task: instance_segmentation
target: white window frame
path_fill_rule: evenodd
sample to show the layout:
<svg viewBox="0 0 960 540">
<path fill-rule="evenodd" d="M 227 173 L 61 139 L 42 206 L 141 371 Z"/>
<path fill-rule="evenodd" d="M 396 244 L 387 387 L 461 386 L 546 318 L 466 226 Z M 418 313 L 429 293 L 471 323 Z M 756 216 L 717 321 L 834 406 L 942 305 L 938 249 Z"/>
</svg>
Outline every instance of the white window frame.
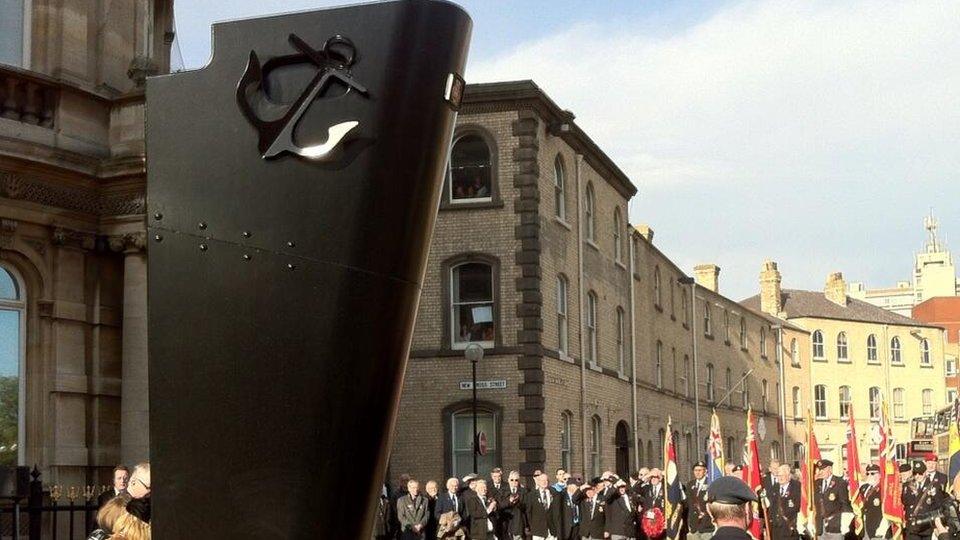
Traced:
<svg viewBox="0 0 960 540">
<path fill-rule="evenodd" d="M 867 339 L 867 364 L 878 364 L 880 363 L 878 354 L 878 350 L 876 337 L 874 334 L 870 334 Z"/>
<path fill-rule="evenodd" d="M 585 350 L 588 363 L 596 366 L 598 361 L 597 356 L 597 302 L 598 304 L 597 296 L 593 291 L 589 291 L 587 297 L 587 315 L 586 319 L 587 337 L 587 346 Z"/>
<path fill-rule="evenodd" d="M 800 391 L 800 387 L 796 386 L 792 388 L 792 416 L 795 418 L 799 418 L 801 415 L 801 406 Z"/>
<path fill-rule="evenodd" d="M 838 362 L 849 363 L 849 350 L 847 337 L 845 332 L 842 331 L 838 333 L 836 345 L 837 349 L 837 358 Z"/>
<path fill-rule="evenodd" d="M 766 357 L 767 355 L 766 327 L 761 325 L 760 332 L 760 353 L 761 357 Z"/>
<path fill-rule="evenodd" d="M 870 417 L 871 420 L 879 421 L 881 414 L 881 392 L 879 387 L 870 387 L 868 390 L 868 402 Z"/>
<path fill-rule="evenodd" d="M 890 356 L 892 365 L 903 365 L 902 350 L 902 346 L 900 340 L 898 336 L 893 336 L 890 341 L 889 345 L 890 349 Z"/>
<path fill-rule="evenodd" d="M 588 183 L 586 187 L 586 192 L 584 208 L 585 217 L 586 239 L 591 242 L 596 242 L 596 200 L 595 191 L 592 183 Z"/>
<path fill-rule="evenodd" d="M 26 283 L 19 271 L 13 266 L 0 263 L 0 271 L 7 271 L 11 276 L 17 289 L 18 300 L 0 299 L 0 309 L 18 312 L 18 322 L 19 320 L 18 337 L 19 341 L 18 348 L 18 421 L 17 448 L 18 452 L 17 463 L 21 466 L 25 465 L 26 413 L 26 355 L 27 297 Z"/>
<path fill-rule="evenodd" d="M 654 273 L 653 285 L 654 289 L 654 301 L 655 305 L 662 308 L 662 285 L 661 280 L 662 280 L 660 271 L 659 266 L 655 266 Z"/>
<path fill-rule="evenodd" d="M 614 249 L 615 261 L 621 264 L 623 259 L 622 238 L 622 215 L 619 207 L 616 207 L 614 213 L 614 233 L 613 231 Z"/>
<path fill-rule="evenodd" d="M 561 416 L 560 447 L 560 457 L 561 465 L 565 470 L 569 470 L 572 466 L 573 449 L 572 438 L 573 434 L 572 425 L 572 414 L 568 411 L 562 411 Z"/>
<path fill-rule="evenodd" d="M 703 317 L 704 335 L 712 336 L 712 318 L 710 302 L 705 299 L 704 302 L 704 313 Z"/>
<path fill-rule="evenodd" d="M 713 364 L 708 363 L 706 367 L 706 382 L 705 380 L 706 387 L 707 401 L 713 403 L 715 400 L 715 380 L 714 382 L 715 370 Z"/>
<path fill-rule="evenodd" d="M 616 311 L 617 323 L 617 342 L 618 372 L 621 376 L 625 374 L 626 365 L 625 344 L 625 313 L 623 309 L 618 306 Z"/>
<path fill-rule="evenodd" d="M 933 390 L 928 388 L 921 391 L 921 395 L 922 413 L 925 417 L 933 414 Z"/>
<path fill-rule="evenodd" d="M 565 355 L 569 354 L 569 329 L 568 306 L 568 284 L 566 278 L 562 275 L 557 275 L 557 310 L 558 332 L 558 350 L 561 354 Z"/>
<path fill-rule="evenodd" d="M 590 464 L 592 469 L 591 476 L 599 476 L 602 465 L 601 459 L 602 453 L 602 421 L 599 416 L 595 415 L 591 417 L 591 445 L 590 449 L 591 455 L 591 459 Z"/>
<path fill-rule="evenodd" d="M 827 419 L 828 410 L 827 407 L 827 398 L 826 385 L 820 384 L 814 386 L 814 415 L 817 420 L 823 420 Z M 818 392 L 823 395 L 818 396 Z"/>
<path fill-rule="evenodd" d="M 740 317 L 740 332 L 739 339 L 741 348 L 746 349 L 747 347 L 747 335 L 746 322 L 745 317 Z"/>
<path fill-rule="evenodd" d="M 812 358 L 815 360 L 825 360 L 824 349 L 824 343 L 823 332 L 817 328 L 811 336 L 812 350 Z"/>
<path fill-rule="evenodd" d="M 555 157 L 554 166 L 555 207 L 555 216 L 562 221 L 566 220 L 565 185 L 565 170 L 562 158 L 560 154 Z"/>
<path fill-rule="evenodd" d="M 945 358 L 944 370 L 945 376 L 957 376 L 957 358 Z"/>
<path fill-rule="evenodd" d="M 895 420 L 905 420 L 904 396 L 905 388 L 894 388 L 892 391 L 893 415 Z"/>
<path fill-rule="evenodd" d="M 662 357 L 663 345 L 661 341 L 657 341 L 655 352 L 655 383 L 657 389 L 663 389 L 663 362 Z"/>
<path fill-rule="evenodd" d="M 796 338 L 792 338 L 790 347 L 791 365 L 797 367 L 801 366 L 801 362 L 799 357 L 800 353 L 799 350 L 798 341 Z"/>
<path fill-rule="evenodd" d="M 838 388 L 839 404 L 839 417 L 841 420 L 845 420 L 849 419 L 850 408 L 852 405 L 852 392 L 850 386 L 843 385 Z"/>
<path fill-rule="evenodd" d="M 450 148 L 450 157 L 447 161 L 447 190 L 446 197 L 449 204 L 454 205 L 463 205 L 493 202 L 494 181 L 496 182 L 494 167 L 494 154 L 489 143 L 485 137 L 478 133 L 471 131 L 457 136 Z M 459 199 L 455 199 L 453 195 L 453 175 L 452 162 L 453 150 L 462 139 L 469 137 L 475 137 L 482 141 L 487 147 L 489 161 L 488 166 L 490 170 L 490 194 L 486 197 L 479 197 Z"/>
<path fill-rule="evenodd" d="M 927 338 L 923 338 L 920 342 L 920 366 L 931 366 L 931 352 L 930 343 Z"/>
<path fill-rule="evenodd" d="M 498 329 L 496 320 L 497 304 L 496 280 L 494 275 L 495 265 L 485 261 L 461 261 L 449 268 L 449 297 L 450 329 L 451 333 L 450 337 L 451 349 L 458 350 L 463 350 L 471 343 L 476 343 L 485 348 L 494 348 Z M 471 342 L 458 342 L 457 338 L 460 330 L 457 325 L 457 307 L 464 305 L 483 305 L 490 304 L 493 317 L 494 340 L 486 340 Z M 460 289 L 455 286 L 455 275 L 457 268 L 470 264 L 477 264 L 487 266 L 490 271 L 490 279 L 491 301 L 475 302 L 457 302 L 454 292 Z"/>
</svg>

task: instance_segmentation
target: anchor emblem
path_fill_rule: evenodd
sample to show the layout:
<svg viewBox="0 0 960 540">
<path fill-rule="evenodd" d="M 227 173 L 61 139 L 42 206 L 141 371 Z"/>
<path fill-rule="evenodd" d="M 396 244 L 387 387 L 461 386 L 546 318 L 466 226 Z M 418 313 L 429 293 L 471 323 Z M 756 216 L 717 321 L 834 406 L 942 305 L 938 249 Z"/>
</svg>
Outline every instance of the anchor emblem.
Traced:
<svg viewBox="0 0 960 540">
<path fill-rule="evenodd" d="M 295 34 L 289 34 L 289 42 L 301 53 L 272 59 L 262 66 L 255 51 L 251 51 L 248 63 L 237 89 L 237 101 L 242 113 L 259 132 L 258 148 L 263 159 L 270 159 L 287 152 L 315 161 L 328 161 L 337 156 L 335 152 L 348 135 L 359 126 L 359 122 L 354 120 L 337 123 L 327 128 L 327 140 L 320 144 L 301 146 L 295 142 L 295 131 L 302 117 L 317 97 L 333 83 L 338 81 L 347 88 L 346 92 L 354 91 L 367 97 L 367 89 L 352 77 L 349 69 L 356 59 L 356 48 L 348 38 L 338 35 L 329 38 L 319 50 L 312 48 Z M 251 100 L 257 92 L 263 92 L 265 66 L 270 63 L 280 66 L 305 62 L 311 63 L 317 68 L 317 72 L 294 102 L 281 117 L 273 120 L 265 120 L 257 115 Z"/>
</svg>

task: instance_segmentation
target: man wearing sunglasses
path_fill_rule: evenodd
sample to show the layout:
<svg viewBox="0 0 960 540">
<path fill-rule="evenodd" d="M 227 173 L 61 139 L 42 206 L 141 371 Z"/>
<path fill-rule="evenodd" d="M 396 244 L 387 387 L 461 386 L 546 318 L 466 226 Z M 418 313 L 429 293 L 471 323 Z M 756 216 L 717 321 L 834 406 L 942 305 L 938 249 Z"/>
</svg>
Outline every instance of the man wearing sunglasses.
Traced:
<svg viewBox="0 0 960 540">
<path fill-rule="evenodd" d="M 868 540 L 878 540 L 884 538 L 888 528 L 888 522 L 883 518 L 881 492 L 879 484 L 880 476 L 879 465 L 871 464 L 866 467 L 866 479 L 859 489 L 862 501 L 861 518 L 863 525 L 863 539 Z"/>
</svg>

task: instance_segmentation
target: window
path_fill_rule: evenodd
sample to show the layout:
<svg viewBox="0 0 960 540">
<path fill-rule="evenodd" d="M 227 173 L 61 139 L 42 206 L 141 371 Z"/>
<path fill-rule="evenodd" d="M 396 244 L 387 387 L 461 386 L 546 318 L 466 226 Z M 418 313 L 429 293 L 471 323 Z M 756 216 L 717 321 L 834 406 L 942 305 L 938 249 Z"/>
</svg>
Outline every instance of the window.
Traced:
<svg viewBox="0 0 960 540">
<path fill-rule="evenodd" d="M 875 334 L 870 334 L 867 339 L 867 363 L 879 363 L 878 359 L 877 348 L 877 342 Z"/>
<path fill-rule="evenodd" d="M 730 339 L 729 310 L 724 309 L 724 337 L 728 345 Z"/>
<path fill-rule="evenodd" d="M 761 357 L 767 357 L 766 336 L 766 327 L 761 326 L 760 333 L 760 353 Z"/>
<path fill-rule="evenodd" d="M 21 283 L 11 271 L 0 265 L 0 466 L 16 466 L 22 464 L 23 458 L 22 438 L 25 433 L 21 414 L 24 400 L 24 388 L 21 383 L 25 370 L 24 358 L 25 350 L 25 299 Z"/>
<path fill-rule="evenodd" d="M 683 395 L 686 397 L 690 397 L 689 384 L 690 366 L 689 357 L 688 355 L 684 355 L 682 370 L 681 375 L 681 381 L 680 385 L 682 389 Z"/>
<path fill-rule="evenodd" d="M 952 388 L 948 388 L 947 390 L 946 397 L 946 404 L 950 404 L 954 403 L 957 398 L 957 390 Z"/>
<path fill-rule="evenodd" d="M 26 51 L 26 38 L 25 33 L 27 18 L 25 0 L 4 0 L 0 5 L 0 63 L 24 68 Z"/>
<path fill-rule="evenodd" d="M 792 387 L 792 416 L 795 418 L 801 418 L 801 412 L 800 414 L 802 404 L 800 398 L 800 387 Z"/>
<path fill-rule="evenodd" d="M 625 327 L 624 329 L 625 319 L 623 308 L 618 307 L 616 311 L 617 323 L 617 343 L 618 369 L 618 373 L 622 375 L 625 373 Z"/>
<path fill-rule="evenodd" d="M 746 322 L 744 317 L 741 317 L 740 322 L 740 326 L 739 339 L 741 348 L 746 349 L 747 345 L 747 339 Z"/>
<path fill-rule="evenodd" d="M 768 393 L 768 381 L 764 378 L 761 383 L 761 399 L 762 411 L 765 412 L 767 411 L 769 394 Z"/>
<path fill-rule="evenodd" d="M 790 352 L 791 364 L 796 367 L 800 367 L 800 361 L 798 345 L 797 338 L 792 338 L 790 346 Z"/>
<path fill-rule="evenodd" d="M 773 441 L 771 445 L 771 458 L 778 461 L 782 460 L 782 451 L 781 446 L 779 441 Z"/>
<path fill-rule="evenodd" d="M 707 398 L 708 402 L 714 402 L 716 397 L 715 395 L 714 382 L 714 366 L 711 364 L 707 364 L 706 375 L 706 390 Z"/>
<path fill-rule="evenodd" d="M 704 335 L 712 335 L 711 312 L 711 307 L 708 301 L 704 300 L 704 318 L 703 322 L 704 326 Z"/>
<path fill-rule="evenodd" d="M 655 383 L 657 388 L 660 389 L 663 387 L 663 380 L 662 357 L 662 342 L 658 341 L 656 345 L 655 360 Z"/>
<path fill-rule="evenodd" d="M 653 441 L 648 439 L 646 449 L 646 454 L 648 457 L 648 459 L 653 459 L 654 455 L 653 446 Z"/>
<path fill-rule="evenodd" d="M 561 465 L 565 470 L 569 470 L 572 466 L 572 436 L 573 432 L 572 427 L 572 413 L 568 411 L 563 411 L 561 415 L 560 444 L 560 456 Z"/>
<path fill-rule="evenodd" d="M 561 156 L 557 154 L 554 163 L 555 197 L 555 216 L 564 221 L 566 217 L 565 200 L 565 176 L 563 162 Z"/>
<path fill-rule="evenodd" d="M 601 425 L 601 420 L 599 416 L 594 415 L 591 420 L 591 429 L 590 433 L 591 439 L 591 458 L 590 462 L 591 468 L 591 477 L 595 477 L 601 475 L 601 446 L 602 442 Z"/>
<path fill-rule="evenodd" d="M 622 243 L 621 239 L 622 231 L 622 220 L 620 208 L 616 207 L 614 213 L 614 224 L 613 239 L 615 260 L 618 262 L 622 262 Z"/>
<path fill-rule="evenodd" d="M 839 413 L 840 419 L 847 419 L 849 418 L 851 403 L 851 392 L 849 386 L 841 386 L 839 389 Z"/>
<path fill-rule="evenodd" d="M 564 275 L 557 276 L 557 308 L 558 340 L 558 351 L 567 355 L 569 348 L 568 329 L 568 283 Z"/>
<path fill-rule="evenodd" d="M 481 136 L 474 134 L 468 134 L 457 139 L 451 151 L 450 164 L 448 173 L 449 199 L 451 203 L 478 202 L 492 201 L 492 162 L 490 149 L 485 141 Z"/>
<path fill-rule="evenodd" d="M 657 463 L 662 464 L 664 458 L 663 454 L 664 450 L 664 446 L 666 442 L 666 430 L 662 428 L 658 431 L 659 439 L 659 443 L 657 449 Z"/>
<path fill-rule="evenodd" d="M 456 410 L 452 415 L 452 464 L 454 476 L 466 475 L 473 471 L 473 419 L 472 408 L 468 407 Z M 497 436 L 500 417 L 492 411 L 478 409 L 477 420 L 477 430 L 484 432 L 487 438 L 487 454 L 477 457 L 479 470 L 487 470 L 500 464 Z"/>
<path fill-rule="evenodd" d="M 814 395 L 815 415 L 817 419 L 826 419 L 827 415 L 826 386 L 824 385 L 816 385 L 814 388 Z"/>
<path fill-rule="evenodd" d="M 926 366 L 931 366 L 930 348 L 930 344 L 928 339 L 923 338 L 920 343 L 921 361 L 921 365 Z"/>
<path fill-rule="evenodd" d="M 844 362 L 848 361 L 848 351 L 847 338 L 845 332 L 840 332 L 837 337 L 837 354 L 838 362 Z"/>
<path fill-rule="evenodd" d="M 821 360 L 824 359 L 824 350 L 823 333 L 819 330 L 815 330 L 812 336 L 812 346 L 813 358 Z"/>
<path fill-rule="evenodd" d="M 923 389 L 922 392 L 922 415 L 931 415 L 933 411 L 932 407 L 933 399 L 933 393 L 932 389 Z"/>
<path fill-rule="evenodd" d="M 493 347 L 495 341 L 493 272 L 490 264 L 476 262 L 458 264 L 451 269 L 451 332 L 454 348 L 465 348 L 468 343 L 475 342 L 487 347 Z"/>
<path fill-rule="evenodd" d="M 727 443 L 724 449 L 725 456 L 730 456 L 730 461 L 736 461 L 739 457 L 736 452 L 735 445 L 735 441 L 733 437 L 727 437 Z"/>
<path fill-rule="evenodd" d="M 880 387 L 870 387 L 868 393 L 869 398 L 870 416 L 871 420 L 879 420 L 881 412 L 880 397 Z"/>
<path fill-rule="evenodd" d="M 597 296 L 592 290 L 588 294 L 586 325 L 587 327 L 587 346 L 585 350 L 585 354 L 589 363 L 597 364 Z"/>
<path fill-rule="evenodd" d="M 730 368 L 726 368 L 725 375 L 725 387 L 723 391 L 728 392 L 732 391 L 733 387 L 732 376 L 732 372 Z"/>
<path fill-rule="evenodd" d="M 890 345 L 890 349 L 891 363 L 896 364 L 902 364 L 901 351 L 901 346 L 900 342 L 899 337 L 894 336 L 891 340 Z"/>
<path fill-rule="evenodd" d="M 689 315 L 687 294 L 687 290 L 684 286 L 680 288 L 681 294 L 681 306 L 682 320 L 681 318 L 683 324 L 688 324 L 690 320 Z"/>
<path fill-rule="evenodd" d="M 653 281 L 654 293 L 654 302 L 656 306 L 662 306 L 661 279 L 660 271 L 657 265 L 654 270 L 654 277 Z"/>
<path fill-rule="evenodd" d="M 596 202 L 594 189 L 592 183 L 587 183 L 584 208 L 585 214 L 584 218 L 586 230 L 586 237 L 588 241 L 596 241 Z"/>
<path fill-rule="evenodd" d="M 896 388 L 892 390 L 893 411 L 893 415 L 896 420 L 905 420 L 904 401 L 904 388 Z"/>
<path fill-rule="evenodd" d="M 957 360 L 954 358 L 947 358 L 945 361 L 945 376 L 953 376 L 957 375 Z"/>
<path fill-rule="evenodd" d="M 743 380 L 741 388 L 742 408 L 746 410 L 750 404 L 750 388 L 749 379 L 745 371 L 741 376 Z"/>
</svg>

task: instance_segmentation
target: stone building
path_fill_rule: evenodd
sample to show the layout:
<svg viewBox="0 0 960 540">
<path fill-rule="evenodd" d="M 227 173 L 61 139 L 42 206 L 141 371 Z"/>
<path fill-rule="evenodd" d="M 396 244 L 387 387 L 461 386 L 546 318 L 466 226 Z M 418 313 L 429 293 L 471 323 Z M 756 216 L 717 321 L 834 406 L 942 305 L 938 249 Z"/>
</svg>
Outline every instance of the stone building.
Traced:
<svg viewBox="0 0 960 540">
<path fill-rule="evenodd" d="M 627 220 L 627 205 L 637 188 L 576 124 L 572 113 L 561 109 L 531 81 L 468 85 L 454 138 L 450 167 L 430 255 L 394 439 L 390 474 L 440 479 L 473 471 L 471 368 L 463 353 L 469 343 L 481 343 L 485 353 L 477 368 L 480 430 L 487 434 L 488 452 L 478 460 L 481 473 L 497 465 L 529 475 L 535 470 L 561 467 L 592 476 L 610 468 L 623 474 L 641 465 L 660 465 L 667 421 L 670 416 L 684 471 L 701 456 L 713 406 L 719 411 L 730 456 L 739 461 L 746 430 L 744 409 L 751 404 L 766 426 L 762 455 L 781 454 L 785 444 L 779 410 L 781 345 L 776 341 L 784 329 L 805 340 L 806 333 L 790 324 L 736 304 L 718 293 L 719 268 L 708 264 L 696 269 L 698 285 L 655 246 L 649 226 L 632 227 Z"/>
<path fill-rule="evenodd" d="M 14 391 L 18 422 L 12 433 L 3 425 L 0 459 L 41 468 L 45 482 L 75 485 L 107 483 L 113 465 L 147 458 L 146 289 L 144 238 L 144 206 L 143 79 L 150 74 L 168 71 L 172 37 L 172 0 L 135 0 L 109 3 L 42 0 L 10 0 L 0 3 L 0 344 L 0 375 L 5 391 Z M 17 456 L 1 455 L 15 444 Z"/>
<path fill-rule="evenodd" d="M 960 297 L 947 296 L 931 298 L 920 303 L 913 307 L 912 314 L 913 318 L 926 323 L 944 328 L 944 373 L 946 389 L 946 403 L 952 403 L 957 396 L 960 385 L 960 377 L 958 377 L 958 360 L 960 360 Z"/>
<path fill-rule="evenodd" d="M 797 351 L 807 358 L 800 360 L 809 364 L 808 375 L 812 393 L 806 393 L 802 387 L 790 389 L 808 397 L 821 452 L 839 464 L 845 461 L 843 449 L 851 409 L 855 419 L 861 460 L 876 460 L 879 442 L 872 437 L 872 427 L 879 419 L 881 400 L 887 401 L 892 419 L 894 436 L 899 444 L 911 440 L 910 419 L 934 412 L 945 404 L 943 329 L 849 297 L 842 273 L 833 273 L 828 277 L 823 291 L 781 289 L 781 277 L 776 263 L 766 262 L 760 274 L 760 294 L 742 302 L 747 308 L 761 311 L 810 332 L 809 348 Z"/>
</svg>

